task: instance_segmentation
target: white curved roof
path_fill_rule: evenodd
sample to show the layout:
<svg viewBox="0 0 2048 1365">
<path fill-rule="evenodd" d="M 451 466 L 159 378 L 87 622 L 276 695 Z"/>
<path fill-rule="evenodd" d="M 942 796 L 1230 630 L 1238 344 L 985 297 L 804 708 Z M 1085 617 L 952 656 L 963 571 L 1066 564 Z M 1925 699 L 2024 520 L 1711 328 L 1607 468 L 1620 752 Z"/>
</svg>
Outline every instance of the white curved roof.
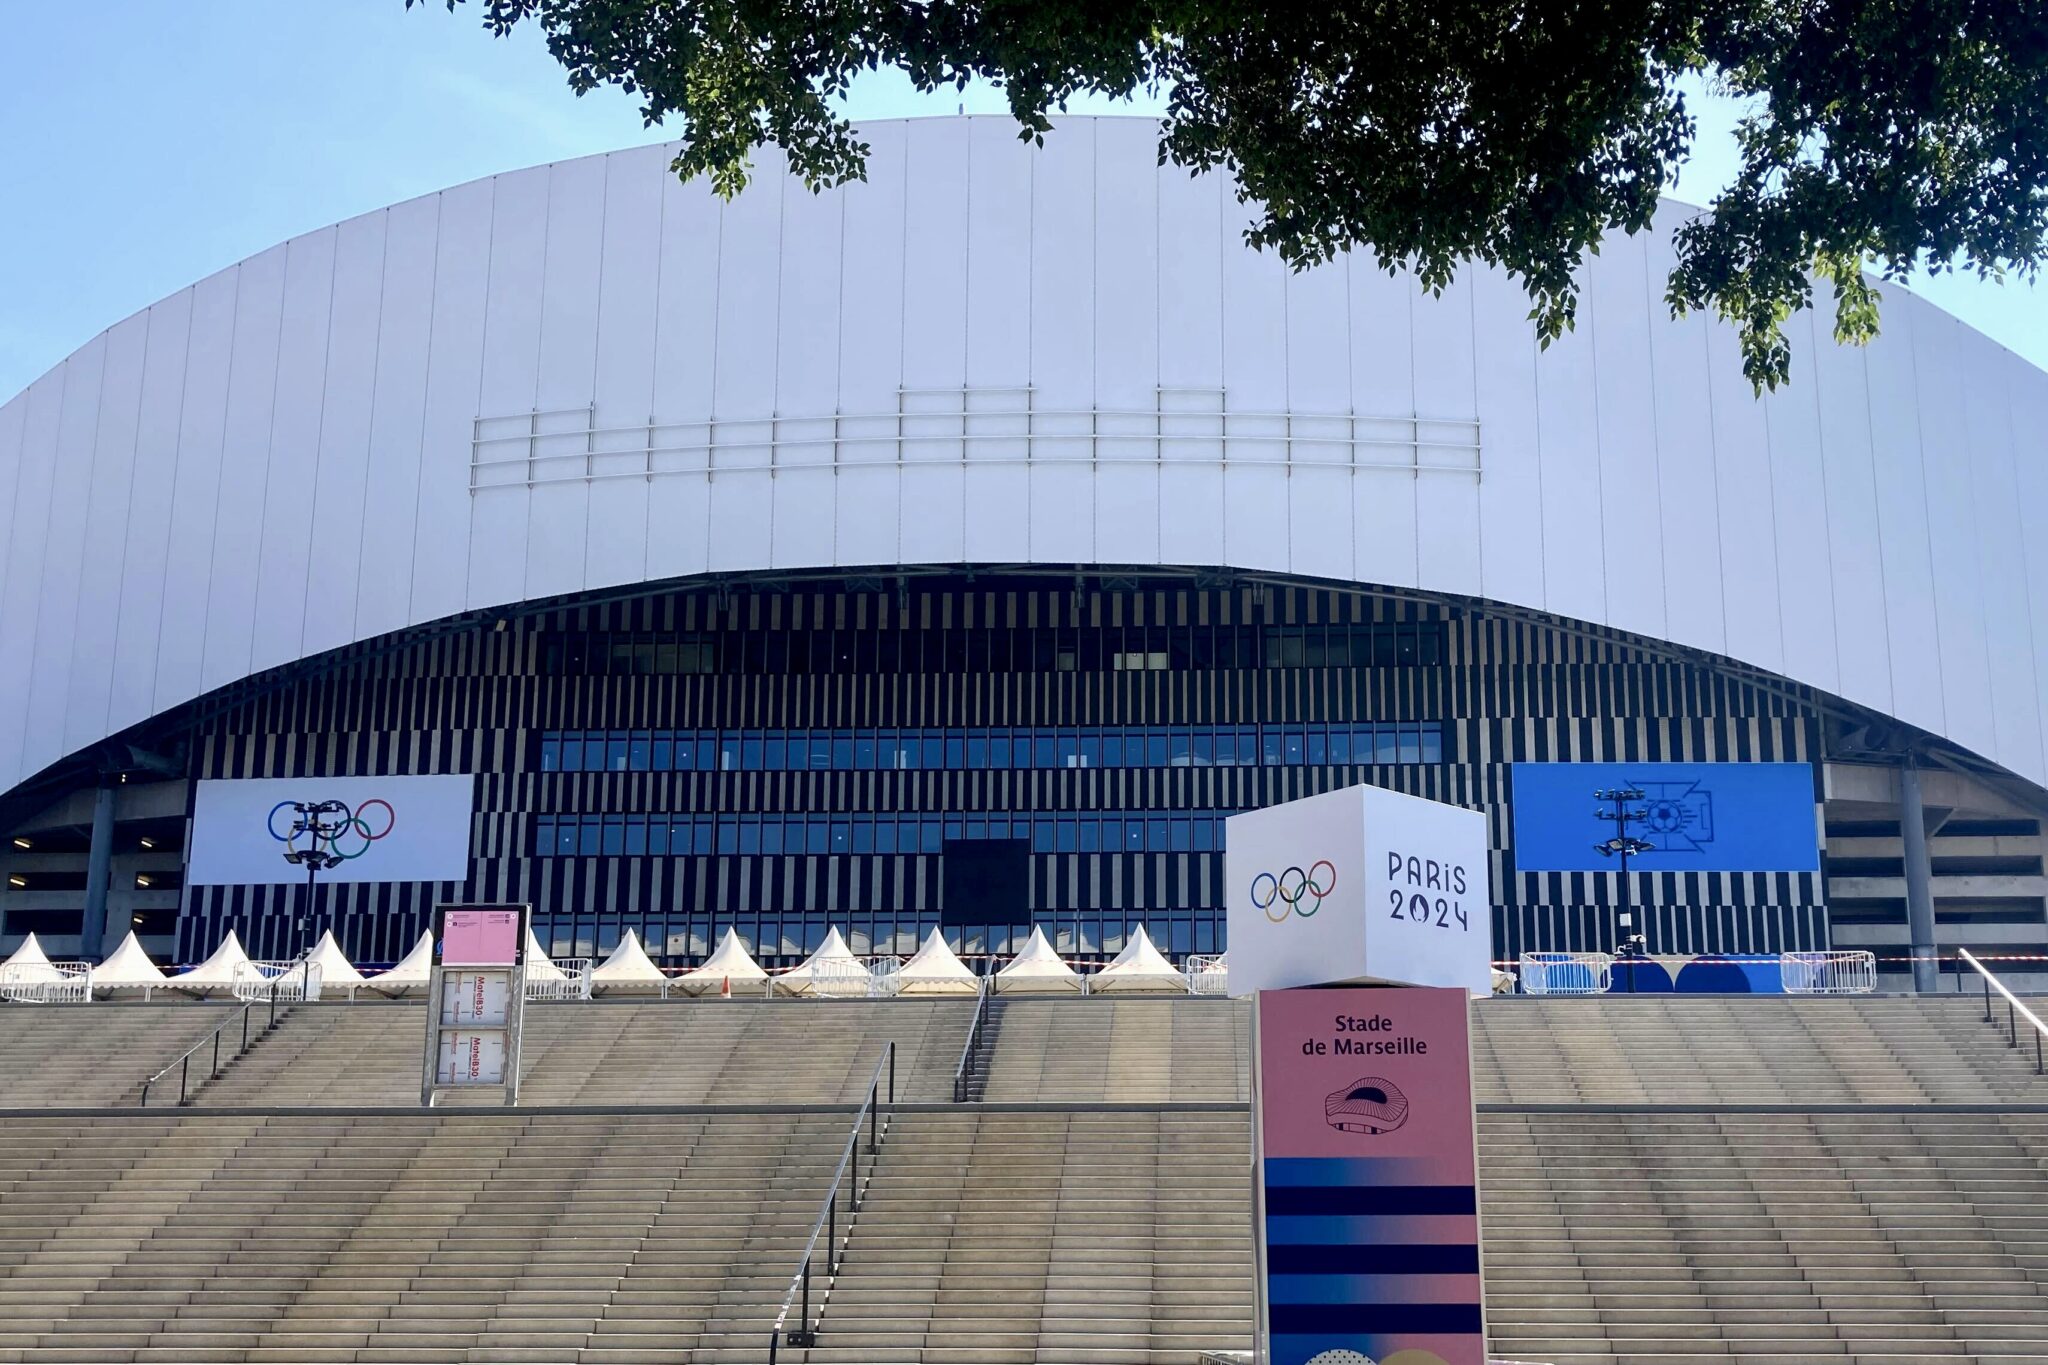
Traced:
<svg viewBox="0 0 2048 1365">
<path fill-rule="evenodd" d="M 1002 117 L 872 123 L 867 181 L 813 196 L 762 156 L 754 185 L 730 202 L 668 173 L 673 146 L 652 146 L 504 173 L 282 242 L 116 324 L 0 408 L 0 790 L 103 737 L 257 671 L 471 609 L 713 571 L 960 562 L 1227 566 L 1492 599 L 1723 654 L 1909 721 L 2041 782 L 2048 652 L 2048 376 L 1905 291 L 1886 286 L 1882 337 L 1865 350 L 1836 348 L 1811 312 L 1791 320 L 1794 383 L 1759 402 L 1740 373 L 1733 331 L 1702 316 L 1672 321 L 1660 297 L 1682 205 L 1588 261 L 1578 329 L 1539 354 L 1522 289 L 1496 271 L 1468 268 L 1439 298 L 1349 257 L 1301 274 L 1241 243 L 1245 214 L 1225 179 L 1158 166 L 1147 119 L 1068 119 L 1035 149 Z"/>
<path fill-rule="evenodd" d="M 309 960 L 320 968 L 320 979 L 323 989 L 340 988 L 364 984 L 366 979 L 348 960 L 340 949 L 330 929 L 324 933 L 309 956 Z"/>
<path fill-rule="evenodd" d="M 231 930 L 208 958 L 185 972 L 172 976 L 168 983 L 176 988 L 204 991 L 229 988 L 233 985 L 237 968 L 250 960 L 235 931 Z"/>
<path fill-rule="evenodd" d="M 865 993 L 871 974 L 867 966 L 852 954 L 837 926 L 830 928 L 822 944 L 798 965 L 773 977 L 774 987 L 791 994 L 845 995 Z"/>
<path fill-rule="evenodd" d="M 401 993 L 415 989 L 425 989 L 431 982 L 433 939 L 432 930 L 426 930 L 410 951 L 389 969 L 372 977 L 369 982 L 372 988 L 389 993 Z"/>
<path fill-rule="evenodd" d="M 41 946 L 37 935 L 31 931 L 13 954 L 0 964 L 0 970 L 4 970 L 11 981 L 18 983 L 53 982 L 62 979 L 62 974 L 53 964 Z"/>
</svg>

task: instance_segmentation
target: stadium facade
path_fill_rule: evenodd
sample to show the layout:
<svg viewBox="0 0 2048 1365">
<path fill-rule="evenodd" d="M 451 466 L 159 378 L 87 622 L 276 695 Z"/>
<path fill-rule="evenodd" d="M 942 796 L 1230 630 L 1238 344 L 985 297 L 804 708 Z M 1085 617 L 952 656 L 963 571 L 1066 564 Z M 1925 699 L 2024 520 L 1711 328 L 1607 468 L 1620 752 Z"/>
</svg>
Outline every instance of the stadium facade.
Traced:
<svg viewBox="0 0 2048 1365">
<path fill-rule="evenodd" d="M 1436 296 L 1354 257 L 1297 274 L 1240 242 L 1246 215 L 1227 180 L 1158 167 L 1150 121 L 1070 120 L 1034 149 L 1002 118 L 875 123 L 867 182 L 814 196 L 768 160 L 734 201 L 674 180 L 660 145 L 498 175 L 293 238 L 116 324 L 0 409 L 0 947 L 32 929 L 86 954 L 134 925 L 160 954 L 190 961 L 235 927 L 258 955 L 288 955 L 309 929 L 291 876 L 199 874 L 206 782 L 473 775 L 445 874 L 382 881 L 366 856 L 321 888 L 314 912 L 360 961 L 397 957 L 439 899 L 530 900 L 551 949 L 583 956 L 640 927 L 654 951 L 690 959 L 729 923 L 771 957 L 801 952 L 837 923 L 867 952 L 902 951 L 941 921 L 969 951 L 1001 952 L 1032 921 L 1079 954 L 1110 952 L 1140 922 L 1173 952 L 1221 951 L 1223 815 L 1363 780 L 1488 811 L 1498 950 L 1612 947 L 1621 885 L 1581 836 L 1595 778 L 1646 786 L 1659 829 L 1629 888 L 1659 952 L 1965 944 L 2001 954 L 2047 953 L 2039 817 L 2048 802 L 2048 377 L 1915 297 L 1887 289 L 1884 337 L 1844 349 L 1795 317 L 1793 384 L 1759 399 L 1742 378 L 1731 331 L 1661 304 L 1680 207 L 1589 261 L 1578 330 L 1539 350 L 1517 285 L 1477 268 Z"/>
</svg>

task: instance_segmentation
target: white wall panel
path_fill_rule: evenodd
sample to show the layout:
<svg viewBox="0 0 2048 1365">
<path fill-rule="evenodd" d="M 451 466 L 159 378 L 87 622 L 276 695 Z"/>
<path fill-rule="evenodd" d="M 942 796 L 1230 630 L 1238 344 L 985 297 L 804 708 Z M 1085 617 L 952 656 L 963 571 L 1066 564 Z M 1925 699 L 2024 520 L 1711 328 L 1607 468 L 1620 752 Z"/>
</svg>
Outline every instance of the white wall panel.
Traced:
<svg viewBox="0 0 2048 1365">
<path fill-rule="evenodd" d="M 1539 354 L 1520 287 L 1495 270 L 1469 270 L 1439 299 L 1356 258 L 1298 275 L 1237 239 L 1246 217 L 1226 180 L 1157 168 L 1149 123 L 1075 120 L 1032 149 L 1002 119 L 873 124 L 868 181 L 813 197 L 765 158 L 752 188 L 729 205 L 666 171 L 673 148 L 647 148 L 496 177 L 303 237 L 243 262 L 100 337 L 0 412 L 0 786 L 119 727 L 275 663 L 475 607 L 720 569 L 980 562 L 1223 564 L 1494 598 L 1711 649 L 1901 716 L 2037 779 L 2048 771 L 2041 703 L 2048 680 L 2048 379 L 1895 289 L 1869 353 L 1838 349 L 1799 317 L 1793 386 L 1759 403 L 1748 389 L 1726 327 L 1667 317 L 1659 293 L 1681 207 L 1591 264 L 1579 331 Z M 1479 421 L 1483 475 L 1409 468 L 1412 446 L 1359 450 L 1403 467 L 1354 473 L 1347 439 L 1416 417 Z M 1459 463 L 1453 429 L 1424 426 L 1423 461 Z"/>
<path fill-rule="evenodd" d="M 1911 333 L 1915 319 L 1909 306 L 1888 310 L 1882 334 L 1867 347 L 1866 364 L 1870 410 L 1870 444 L 1878 502 L 1878 542 L 1882 559 L 1893 689 L 1891 714 L 1939 733 L 1946 723 L 1919 433 Z M 1887 291 L 1894 302 L 1902 302 L 1895 291 Z"/>
<path fill-rule="evenodd" d="M 1995 752 L 1996 740 L 1985 626 L 1986 601 L 1980 566 L 1962 373 L 1963 348 L 1970 338 L 1961 324 L 1916 300 L 1898 301 L 1913 313 L 1911 333 L 1923 477 L 1947 733 L 1979 752 Z"/>
<path fill-rule="evenodd" d="M 1813 372 L 1810 313 L 1793 320 L 1787 329 L 1794 349 L 1794 367 L 1804 381 L 1783 386 L 1761 398 L 1768 443 L 1772 521 L 1778 570 L 1774 584 L 1783 631 L 1784 668 L 1831 691 L 1840 691 L 1829 536 L 1827 487 L 1821 444 L 1818 390 Z"/>
<path fill-rule="evenodd" d="M 902 380 L 908 304 L 903 286 L 904 270 L 906 124 L 895 123 L 878 126 L 870 134 L 869 180 L 842 190 L 845 206 L 839 331 L 840 343 L 839 413 L 868 417 L 896 413 Z M 875 436 L 880 424 L 869 422 L 848 430 L 851 439 L 842 445 L 835 533 L 838 562 L 853 566 L 885 565 L 897 562 L 901 517 L 900 448 L 889 423 L 887 436 Z"/>
<path fill-rule="evenodd" d="M 414 622 L 432 621 L 458 612 L 466 606 L 469 546 L 476 529 L 470 485 L 472 442 L 479 411 L 492 250 L 495 184 L 482 180 L 438 195 L 435 283 L 415 497 L 419 517 L 413 543 L 409 619 Z"/>
<path fill-rule="evenodd" d="M 67 360 L 47 510 L 48 526 L 34 639 L 35 670 L 28 692 L 23 759 L 30 771 L 41 768 L 66 753 L 64 726 L 83 569 L 101 386 L 107 360 L 108 334 L 103 333 Z"/>
<path fill-rule="evenodd" d="M 1707 355 L 1707 321 L 1698 313 L 1676 320 L 1662 320 L 1649 331 L 1656 416 L 1657 477 L 1660 494 L 1660 536 L 1664 549 L 1667 630 L 1670 638 L 1708 651 L 1724 652 L 1728 639 L 1721 568 L 1721 517 L 1729 511 L 1720 506 Z M 1670 212 L 1659 214 L 1658 228 L 1645 253 L 1651 279 L 1666 279 L 1677 261 L 1667 234 L 1679 225 L 1681 214 Z"/>
<path fill-rule="evenodd" d="M 2023 495 L 2016 467 L 2009 388 L 2011 377 L 2002 352 L 1977 335 L 1965 333 L 1959 340 L 1963 366 L 1964 443 L 1970 476 L 1967 481 L 1982 577 L 1982 606 L 1992 703 L 1993 745 L 2013 769 L 2040 782 L 2048 760 L 2027 761 L 2026 755 L 2041 748 L 2043 735 L 2038 700 L 2042 693 L 2035 660 L 2035 624 L 2030 595 L 2022 515 Z"/>
<path fill-rule="evenodd" d="M 1034 154 L 1006 118 L 971 118 L 966 156 L 967 292 L 965 376 L 967 385 L 985 396 L 974 406 L 987 410 L 969 419 L 980 440 L 970 446 L 963 476 L 964 540 L 975 558 L 996 562 L 1024 560 L 1030 554 L 1029 477 L 1021 461 L 1030 448 L 1013 413 L 1028 407 L 1031 378 L 1031 213 Z"/>
<path fill-rule="evenodd" d="M 1425 441 L 1465 441 L 1474 434 L 1467 424 L 1476 418 L 1474 312 L 1477 305 L 1471 271 L 1462 272 L 1438 299 L 1425 301 L 1412 315 L 1411 329 L 1416 413 L 1430 422 L 1418 425 L 1418 438 Z M 1419 473 L 1415 488 L 1418 582 L 1439 590 L 1475 596 L 1481 592 L 1480 484 L 1466 473 Z M 1470 453 L 1426 444 L 1417 451 L 1418 463 L 1426 468 L 1469 467 Z"/>
<path fill-rule="evenodd" d="M 203 692 L 203 660 L 212 595 L 211 580 L 237 325 L 241 317 L 240 292 L 244 281 L 263 274 L 253 260 L 200 281 L 192 290 L 192 320 L 186 349 L 184 391 L 178 419 L 175 484 L 168 511 L 169 531 L 164 574 L 155 615 L 156 675 L 151 693 L 151 711 L 163 711 Z"/>
<path fill-rule="evenodd" d="M 83 552 L 80 564 L 62 734 L 63 751 L 79 748 L 108 734 L 121 594 L 129 537 L 143 374 L 149 335 L 149 316 L 143 312 L 110 328 L 94 424 Z"/>
<path fill-rule="evenodd" d="M 105 729 L 116 732 L 149 716 L 157 665 L 158 623 L 167 568 L 179 456 L 179 426 L 187 374 L 187 345 L 192 330 L 194 291 L 188 288 L 154 306 L 147 313 L 147 345 L 140 387 L 113 656 L 109 670 L 109 700 Z"/>
<path fill-rule="evenodd" d="M 583 158 L 550 167 L 536 386 L 537 406 L 544 412 L 582 411 L 585 433 L 582 445 L 584 471 L 595 472 L 589 426 L 598 420 L 592 412 L 600 295 L 604 262 L 603 237 L 608 158 Z M 524 597 L 545 597 L 573 591 L 585 585 L 591 484 L 581 479 L 563 479 L 535 488 L 527 509 Z M 558 475 L 575 466 L 558 464 L 549 471 Z"/>
<path fill-rule="evenodd" d="M 1034 408 L 1044 412 L 1085 412 L 1093 405 L 1095 265 L 1093 219 L 1096 182 L 1093 127 L 1067 127 L 1048 137 L 1036 160 L 1033 179 L 1030 335 Z M 1094 483 L 1087 464 L 1093 446 L 1087 420 L 1040 420 L 1035 452 L 1065 463 L 1034 463 L 1029 470 L 1030 558 L 1057 561 L 1085 561 L 1095 558 L 1094 519 L 1081 509 L 1090 509 Z"/>
<path fill-rule="evenodd" d="M 537 411 L 538 375 L 545 272 L 550 166 L 494 178 L 488 276 L 477 412 L 488 420 Z M 531 493 L 521 485 L 482 490 L 471 500 L 471 524 L 465 606 L 477 607 L 519 599 L 523 592 Z"/>
<path fill-rule="evenodd" d="M 388 211 L 344 221 L 337 230 L 324 390 L 320 410 L 317 462 L 310 485 L 308 575 L 302 604 L 303 626 L 295 657 L 336 648 L 358 638 L 355 616 L 366 566 L 363 551 L 385 285 Z"/>
<path fill-rule="evenodd" d="M 430 372 L 440 200 L 433 195 L 394 206 L 386 213 L 373 381 L 362 460 L 362 516 L 355 549 L 360 571 L 350 617 L 352 638 L 371 638 L 408 625 L 410 570 L 415 561 L 422 441 Z M 337 618 L 345 614 L 342 602 L 330 606 Z"/>
<path fill-rule="evenodd" d="M 1546 600 L 1542 517 L 1531 513 L 1542 505 L 1542 472 L 1536 436 L 1535 377 L 1539 360 L 1525 292 L 1501 270 L 1482 268 L 1473 270 L 1475 372 L 1485 379 L 1478 385 L 1475 401 L 1480 427 L 1482 478 L 1479 486 L 1481 591 L 1490 598 L 1541 608 Z"/>
<path fill-rule="evenodd" d="M 625 476 L 631 469 L 648 467 L 657 336 L 663 193 L 672 152 L 657 144 L 607 158 L 592 404 L 601 434 L 593 439 L 594 466 L 608 477 L 590 484 L 584 577 L 587 586 L 601 587 L 642 581 L 647 575 L 649 481 Z"/>
<path fill-rule="evenodd" d="M 1608 623 L 1618 628 L 1656 637 L 1665 631 L 1664 556 L 1651 356 L 1652 296 L 1646 242 L 1638 235 L 1608 243 L 1586 266 L 1586 305 L 1590 310 L 1598 464 L 1598 511 Z"/>
<path fill-rule="evenodd" d="M 237 658 L 250 671 L 273 667 L 300 655 L 311 579 L 311 539 L 316 513 L 320 436 L 327 405 L 325 391 L 334 302 L 337 229 L 330 228 L 287 244 L 268 428 L 247 430 L 241 456 L 262 465 L 260 514 L 245 524 L 256 535 L 255 590 L 248 620 L 230 622 L 221 639 L 221 659 Z M 359 267 L 350 283 L 359 287 L 366 281 Z M 360 364 L 348 377 L 360 382 Z"/>
</svg>

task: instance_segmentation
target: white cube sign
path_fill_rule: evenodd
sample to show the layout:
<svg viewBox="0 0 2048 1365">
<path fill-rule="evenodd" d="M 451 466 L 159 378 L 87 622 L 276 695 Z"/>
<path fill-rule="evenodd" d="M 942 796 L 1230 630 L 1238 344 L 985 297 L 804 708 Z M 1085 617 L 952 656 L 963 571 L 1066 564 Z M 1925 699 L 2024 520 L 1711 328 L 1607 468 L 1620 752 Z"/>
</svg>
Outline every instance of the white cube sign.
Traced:
<svg viewBox="0 0 2048 1365">
<path fill-rule="evenodd" d="M 1483 813 L 1363 785 L 1230 817 L 1225 828 L 1230 994 L 1302 986 L 1361 982 L 1461 987 L 1482 995 L 1490 993 L 1492 946 L 1487 825 Z"/>
</svg>

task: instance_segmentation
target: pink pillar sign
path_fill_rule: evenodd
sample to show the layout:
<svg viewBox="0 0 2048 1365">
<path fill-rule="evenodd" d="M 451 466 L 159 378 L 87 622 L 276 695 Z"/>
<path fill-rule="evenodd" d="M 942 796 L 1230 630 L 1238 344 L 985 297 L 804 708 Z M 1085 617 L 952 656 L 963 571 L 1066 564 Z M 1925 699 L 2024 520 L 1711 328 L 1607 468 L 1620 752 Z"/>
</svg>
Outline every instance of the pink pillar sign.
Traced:
<svg viewBox="0 0 2048 1365">
<path fill-rule="evenodd" d="M 1475 1141 L 1466 991 L 1458 987 L 1265 989 L 1257 994 L 1257 1212 L 1261 1357 L 1277 1365 L 1485 1365 L 1486 1351 L 1481 1284 Z"/>
</svg>

